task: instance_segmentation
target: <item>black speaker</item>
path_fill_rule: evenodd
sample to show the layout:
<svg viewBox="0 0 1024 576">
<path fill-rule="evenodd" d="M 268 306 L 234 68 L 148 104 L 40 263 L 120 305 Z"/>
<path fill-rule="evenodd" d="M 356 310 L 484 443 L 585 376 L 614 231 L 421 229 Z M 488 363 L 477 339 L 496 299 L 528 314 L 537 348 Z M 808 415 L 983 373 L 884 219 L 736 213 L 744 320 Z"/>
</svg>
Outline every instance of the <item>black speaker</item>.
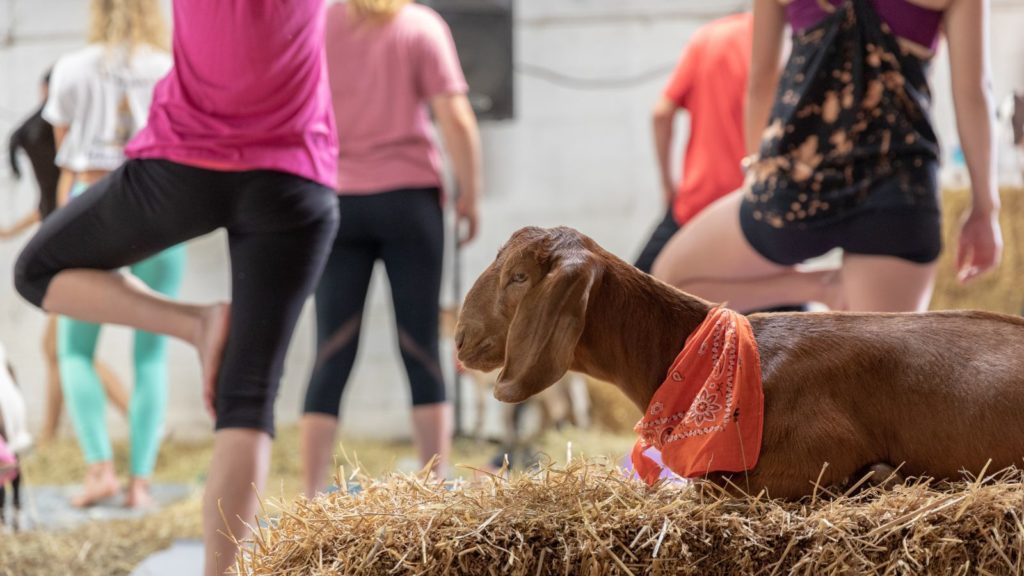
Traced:
<svg viewBox="0 0 1024 576">
<path fill-rule="evenodd" d="M 436 10 L 449 25 L 469 88 L 469 98 L 479 119 L 484 120 L 501 120 L 514 118 L 513 51 L 513 11 L 512 0 L 420 0 L 424 4 Z"/>
</svg>

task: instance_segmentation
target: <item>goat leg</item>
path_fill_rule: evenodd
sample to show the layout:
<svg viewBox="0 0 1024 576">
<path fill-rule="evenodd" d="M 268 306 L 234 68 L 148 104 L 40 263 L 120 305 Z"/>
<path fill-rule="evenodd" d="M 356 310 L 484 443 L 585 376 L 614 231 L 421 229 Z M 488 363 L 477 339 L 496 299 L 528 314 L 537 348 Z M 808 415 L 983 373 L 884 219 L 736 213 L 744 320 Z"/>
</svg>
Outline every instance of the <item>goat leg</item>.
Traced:
<svg viewBox="0 0 1024 576">
<path fill-rule="evenodd" d="M 878 463 L 868 467 L 867 471 L 872 475 L 865 481 L 870 485 L 878 487 L 887 490 L 897 485 L 902 484 L 905 480 L 904 476 L 894 467 L 887 463 Z"/>
</svg>

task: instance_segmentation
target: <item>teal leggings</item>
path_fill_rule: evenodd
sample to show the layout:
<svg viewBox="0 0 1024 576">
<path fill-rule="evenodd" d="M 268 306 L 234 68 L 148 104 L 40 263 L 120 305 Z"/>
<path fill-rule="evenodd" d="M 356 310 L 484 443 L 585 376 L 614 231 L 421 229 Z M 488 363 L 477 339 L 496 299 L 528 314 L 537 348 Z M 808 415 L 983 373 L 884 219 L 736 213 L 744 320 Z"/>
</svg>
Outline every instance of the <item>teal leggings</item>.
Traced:
<svg viewBox="0 0 1024 576">
<path fill-rule="evenodd" d="M 61 316 L 58 321 L 58 358 L 63 391 L 70 416 L 86 460 L 89 464 L 112 460 L 112 450 L 106 424 L 107 396 L 94 368 L 94 355 L 101 326 Z M 134 340 L 135 384 L 129 407 L 131 476 L 148 477 L 153 473 L 165 417 L 167 396 L 166 337 L 136 330 Z M 155 291 L 170 297 L 177 296 L 185 268 L 185 246 L 177 245 L 131 267 L 131 272 Z"/>
</svg>

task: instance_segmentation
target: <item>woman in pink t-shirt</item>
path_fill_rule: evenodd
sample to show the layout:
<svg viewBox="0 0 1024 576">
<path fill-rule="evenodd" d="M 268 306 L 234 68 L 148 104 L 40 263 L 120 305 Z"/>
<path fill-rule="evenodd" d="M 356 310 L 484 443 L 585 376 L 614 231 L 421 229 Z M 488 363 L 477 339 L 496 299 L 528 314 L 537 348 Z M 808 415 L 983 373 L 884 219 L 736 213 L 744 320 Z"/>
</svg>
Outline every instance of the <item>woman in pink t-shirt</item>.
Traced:
<svg viewBox="0 0 1024 576">
<path fill-rule="evenodd" d="M 436 473 L 444 475 L 450 447 L 451 415 L 439 360 L 438 325 L 443 246 L 441 158 L 431 132 L 428 108 L 434 112 L 453 164 L 458 190 L 455 213 L 466 229 L 461 242 L 473 238 L 477 224 L 476 200 L 480 189 L 480 158 L 476 120 L 466 97 L 467 88 L 449 29 L 434 10 L 402 0 L 351 0 L 329 7 L 326 26 L 326 52 L 339 140 L 339 206 L 343 222 L 316 293 L 319 356 L 306 396 L 301 432 L 307 495 L 311 496 L 323 487 L 334 444 L 340 400 L 355 359 L 364 302 L 375 261 L 383 260 L 391 286 L 401 353 L 411 385 L 413 430 L 422 462 L 438 455 Z"/>
<path fill-rule="evenodd" d="M 15 286 L 28 301 L 49 311 L 91 322 L 121 324 L 150 332 L 172 335 L 194 346 L 200 354 L 205 404 L 215 419 L 216 433 L 203 510 L 207 575 L 222 574 L 231 564 L 237 547 L 223 533 L 244 537 L 257 506 L 256 490 L 263 486 L 269 464 L 274 402 L 289 343 L 301 308 L 317 283 L 338 226 L 336 194 L 337 145 L 323 45 L 324 0 L 174 0 L 173 68 L 155 87 L 146 126 L 124 149 L 129 160 L 46 220 L 20 256 L 15 271 Z M 177 302 L 155 294 L 121 269 L 184 241 L 224 228 L 231 257 L 231 304 L 194 305 Z"/>
</svg>

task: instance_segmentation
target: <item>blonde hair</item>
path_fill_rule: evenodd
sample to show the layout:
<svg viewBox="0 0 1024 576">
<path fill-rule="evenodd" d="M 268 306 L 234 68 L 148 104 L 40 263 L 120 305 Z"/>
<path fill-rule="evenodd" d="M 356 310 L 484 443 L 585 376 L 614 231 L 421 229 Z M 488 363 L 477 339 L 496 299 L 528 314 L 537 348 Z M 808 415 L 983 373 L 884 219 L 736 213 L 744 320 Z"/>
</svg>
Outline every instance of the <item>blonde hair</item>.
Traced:
<svg viewBox="0 0 1024 576">
<path fill-rule="evenodd" d="M 146 45 L 166 50 L 169 44 L 168 37 L 168 27 L 158 0 L 91 0 L 91 22 L 88 39 L 90 43 L 101 43 L 109 46 L 122 45 L 131 48 Z"/>
<path fill-rule="evenodd" d="M 411 0 L 347 0 L 357 15 L 366 18 L 387 18 L 393 16 L 405 6 L 413 1 Z"/>
</svg>

